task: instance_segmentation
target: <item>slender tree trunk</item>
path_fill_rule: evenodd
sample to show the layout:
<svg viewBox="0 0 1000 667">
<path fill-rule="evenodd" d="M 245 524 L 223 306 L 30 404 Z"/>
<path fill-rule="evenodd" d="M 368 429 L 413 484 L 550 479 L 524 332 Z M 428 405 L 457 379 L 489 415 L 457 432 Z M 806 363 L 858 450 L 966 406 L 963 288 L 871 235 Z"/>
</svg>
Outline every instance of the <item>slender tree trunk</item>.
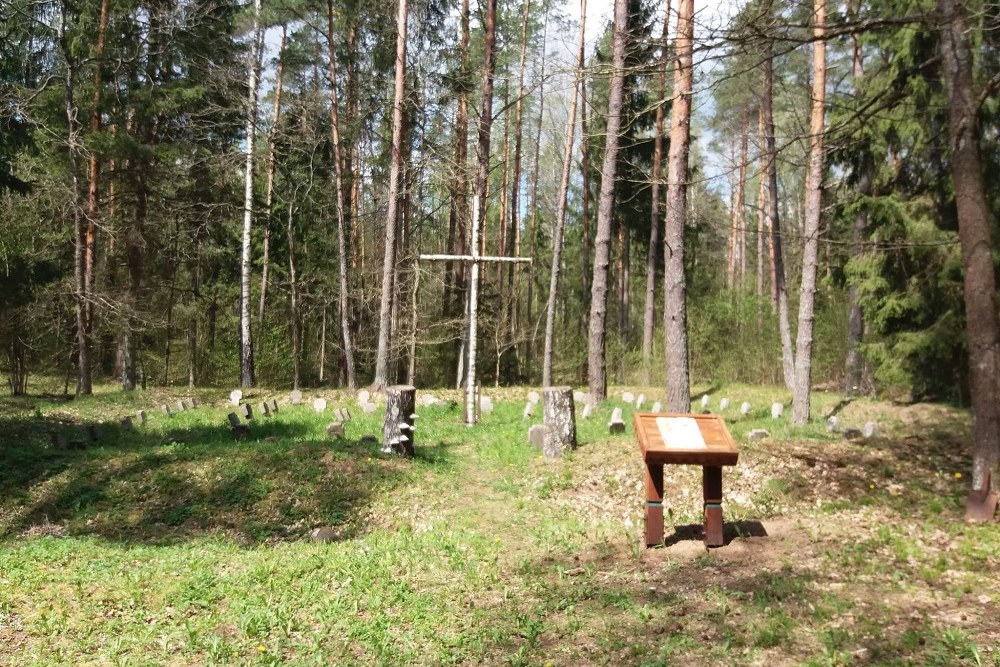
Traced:
<svg viewBox="0 0 1000 667">
<path fill-rule="evenodd" d="M 403 160 L 403 125 L 405 97 L 407 0 L 398 0 L 397 34 L 391 156 L 389 173 L 388 208 L 386 220 L 378 342 L 374 387 L 381 390 L 388 385 L 388 380 L 393 292 L 396 252 L 396 232 L 399 221 Z"/>
<path fill-rule="evenodd" d="M 806 177 L 806 201 L 803 228 L 804 242 L 795 361 L 796 359 L 792 413 L 792 424 L 803 425 L 808 422 L 810 414 L 811 370 L 818 254 L 822 197 L 822 183 L 824 159 L 826 62 L 826 0 L 814 0 L 813 78 L 810 129 L 810 151 L 808 169 Z"/>
<path fill-rule="evenodd" d="M 557 204 L 557 211 L 553 229 L 553 254 L 546 314 L 546 322 L 543 363 L 543 387 L 552 387 L 552 362 L 556 304 L 564 238 L 566 207 L 572 161 L 579 83 L 582 76 L 582 69 L 578 67 L 574 74 L 574 84 L 564 137 L 563 162 Z M 581 4 L 578 37 L 578 52 L 584 48 L 585 42 L 586 0 L 581 0 Z"/>
<path fill-rule="evenodd" d="M 290 300 L 291 313 L 290 322 L 291 326 L 292 344 L 293 389 L 299 389 L 301 377 L 302 330 L 300 298 L 296 262 L 296 249 L 293 222 L 294 217 L 295 201 L 293 196 L 288 208 L 286 229 L 288 250 Z"/>
<path fill-rule="evenodd" d="M 660 42 L 660 56 L 658 74 L 658 101 L 655 119 L 653 159 L 651 182 L 651 199 L 650 232 L 646 266 L 646 285 L 644 311 L 642 353 L 642 383 L 648 386 L 651 380 L 650 373 L 655 315 L 656 260 L 659 248 L 660 204 L 660 187 L 662 178 L 663 138 L 665 124 L 666 78 L 668 51 L 668 35 L 670 12 L 670 0 L 665 5 L 663 26 Z"/>
<path fill-rule="evenodd" d="M 581 116 L 581 166 L 582 178 L 581 187 L 582 191 L 581 214 L 582 258 L 581 307 L 585 316 L 581 318 L 581 335 L 585 334 L 589 336 L 590 297 L 592 285 L 592 277 L 591 258 L 593 253 L 590 220 L 590 202 L 591 196 L 589 146 L 586 83 L 586 77 L 582 75 L 580 80 Z M 582 71 L 585 65 L 585 50 L 580 48 L 578 55 L 578 68 Z M 588 381 L 585 376 L 584 381 Z"/>
<path fill-rule="evenodd" d="M 321 386 L 325 381 L 326 355 L 327 322 L 328 308 L 328 304 L 324 302 L 321 320 L 320 342 L 318 371 L 318 379 Z"/>
<path fill-rule="evenodd" d="M 996 285 L 989 212 L 979 146 L 980 134 L 978 119 L 980 103 L 975 93 L 972 73 L 973 57 L 970 45 L 968 9 L 961 0 L 938 0 L 942 59 L 942 72 L 948 97 L 949 144 L 964 270 L 964 297 L 969 348 L 969 364 L 973 419 L 973 463 L 972 490 L 985 489 L 989 475 L 993 489 L 998 487 L 997 467 L 1000 456 L 1000 331 L 997 312 Z"/>
<path fill-rule="evenodd" d="M 259 339 L 263 334 L 264 322 L 269 272 L 270 248 L 270 242 L 273 208 L 274 185 L 276 168 L 276 140 L 280 117 L 283 82 L 283 63 L 287 34 L 287 27 L 283 23 L 279 48 L 274 95 L 274 104 L 271 127 L 268 134 L 267 179 L 265 203 L 265 216 L 261 283 L 258 315 Z"/>
<path fill-rule="evenodd" d="M 686 315 L 686 283 L 684 257 L 684 229 L 686 224 L 687 182 L 693 77 L 693 28 L 694 0 L 679 0 L 674 56 L 675 62 L 670 144 L 668 155 L 667 190 L 664 247 L 665 266 L 664 309 L 667 397 L 667 411 L 682 412 L 690 411 L 690 396 Z"/>
<path fill-rule="evenodd" d="M 768 186 L 768 203 L 767 207 L 770 229 L 771 287 L 772 303 L 776 307 L 779 321 L 779 333 L 781 342 L 783 378 L 786 388 L 792 391 L 794 383 L 794 363 L 791 333 L 789 322 L 787 288 L 785 283 L 777 183 L 777 164 L 775 142 L 775 126 L 773 118 L 773 44 L 769 43 L 767 56 L 763 62 L 763 94 L 762 105 L 765 129 L 765 149 Z"/>
<path fill-rule="evenodd" d="M 594 400 L 599 401 L 605 399 L 607 390 L 605 351 L 608 280 L 614 197 L 623 104 L 628 7 L 628 0 L 616 0 L 614 7 L 612 61 L 609 89 L 606 142 L 601 174 L 602 178 L 595 241 L 594 277 L 592 283 L 588 343 L 588 381 L 590 393 Z"/>
<path fill-rule="evenodd" d="M 543 48 L 540 69 L 540 81 L 538 122 L 536 127 L 535 142 L 535 158 L 532 181 L 530 236 L 529 242 L 530 254 L 532 261 L 528 268 L 530 272 L 528 282 L 526 318 L 530 333 L 527 338 L 525 355 L 527 370 L 530 377 L 533 370 L 535 325 L 533 312 L 534 306 L 534 299 L 535 265 L 537 258 L 537 224 L 538 202 L 538 187 L 540 167 L 540 152 L 545 96 L 544 82 L 545 78 L 545 51 Z"/>
<path fill-rule="evenodd" d="M 246 122 L 246 152 L 244 194 L 244 213 L 241 264 L 240 320 L 240 386 L 246 388 L 256 386 L 251 320 L 250 315 L 251 281 L 251 236 L 253 217 L 253 168 L 259 93 L 259 82 L 261 63 L 262 33 L 260 16 L 261 12 L 261 0 L 254 0 L 254 8 L 250 60 L 248 67 L 248 104 Z"/>
<path fill-rule="evenodd" d="M 67 151 L 69 156 L 72 185 L 74 228 L 74 269 L 77 348 L 77 372 L 76 397 L 92 394 L 92 380 L 90 358 L 92 343 L 87 324 L 88 303 L 90 299 L 85 278 L 86 239 L 85 235 L 86 217 L 84 205 L 82 166 L 81 126 L 74 97 L 75 93 L 77 64 L 66 35 L 66 25 L 69 20 L 67 2 L 63 0 L 59 7 L 60 14 L 57 38 L 65 69 L 63 79 L 63 102 L 68 125 L 67 140 Z"/>
<path fill-rule="evenodd" d="M 330 99 L 331 140 L 334 153 L 334 186 L 336 199 L 338 259 L 339 275 L 339 306 L 341 334 L 348 388 L 352 390 L 356 389 L 356 378 L 353 339 L 351 333 L 348 277 L 347 273 L 346 220 L 340 140 L 334 35 L 334 13 L 333 0 L 327 0 L 328 38 L 328 63 Z M 405 0 L 401 0 L 404 4 L 403 11 L 405 15 Z"/>
<path fill-rule="evenodd" d="M 746 284 L 746 257 L 747 235 L 746 194 L 746 177 L 749 143 L 749 129 L 748 110 L 744 107 L 741 124 L 741 136 L 739 162 L 737 173 L 736 201 L 737 211 L 736 225 L 737 229 L 737 266 L 738 284 L 742 289 Z"/>
<path fill-rule="evenodd" d="M 848 289 L 848 331 L 847 350 L 845 362 L 845 394 L 851 397 L 860 393 L 863 379 L 864 361 L 859 349 L 864 337 L 864 324 L 863 311 L 859 301 L 859 291 L 856 282 L 851 279 Z M 850 254 L 852 260 L 857 260 L 862 256 L 864 239 L 868 221 L 868 202 L 863 200 L 854 213 Z M 856 189 L 861 198 L 870 197 L 874 167 L 868 147 L 860 149 Z M 861 84 L 864 76 L 863 59 L 857 37 L 853 37 L 853 73 L 855 81 L 855 96 L 859 101 L 863 95 Z M 857 8 L 851 8 L 854 13 Z"/>
</svg>

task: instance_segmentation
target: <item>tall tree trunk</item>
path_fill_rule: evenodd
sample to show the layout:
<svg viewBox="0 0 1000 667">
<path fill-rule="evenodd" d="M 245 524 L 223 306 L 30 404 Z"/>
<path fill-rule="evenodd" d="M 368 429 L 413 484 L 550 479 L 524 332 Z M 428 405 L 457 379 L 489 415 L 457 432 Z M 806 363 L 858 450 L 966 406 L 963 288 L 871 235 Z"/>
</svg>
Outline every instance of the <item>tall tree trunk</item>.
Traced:
<svg viewBox="0 0 1000 667">
<path fill-rule="evenodd" d="M 86 223 L 82 170 L 81 126 L 75 101 L 77 63 L 66 34 L 66 26 L 69 20 L 67 2 L 63 0 L 59 7 L 60 15 L 57 40 L 64 63 L 63 88 L 64 109 L 67 119 L 67 150 L 69 158 L 72 187 L 74 227 L 74 295 L 77 333 L 77 371 L 76 396 L 92 394 L 92 379 L 90 359 L 92 343 L 87 324 L 88 303 L 90 299 L 85 278 L 86 239 L 85 232 Z"/>
<path fill-rule="evenodd" d="M 546 315 L 543 364 L 543 387 L 552 387 L 552 365 L 556 302 L 558 291 L 558 284 L 561 267 L 561 255 L 563 249 L 567 198 L 572 162 L 572 151 L 574 140 L 579 83 L 582 76 L 582 68 L 578 67 L 574 74 L 574 84 L 564 137 L 563 162 L 557 204 L 557 211 L 553 231 L 553 252 Z M 581 0 L 578 40 L 578 53 L 585 47 L 586 0 Z"/>
<path fill-rule="evenodd" d="M 785 281 L 779 213 L 777 181 L 777 161 L 775 143 L 775 127 L 773 116 L 773 44 L 769 42 L 767 46 L 768 51 L 762 64 L 763 70 L 763 87 L 762 112 L 764 117 L 766 168 L 768 183 L 768 200 L 767 209 L 770 227 L 771 290 L 772 304 L 776 307 L 779 321 L 779 333 L 781 342 L 783 378 L 786 388 L 792 391 L 794 382 L 794 365 L 791 332 L 789 323 L 787 287 Z"/>
<path fill-rule="evenodd" d="M 407 0 L 398 0 L 397 34 L 391 156 L 390 162 L 388 200 L 385 234 L 385 244 L 383 262 L 378 344 L 374 382 L 375 388 L 382 389 L 388 385 L 392 306 L 394 301 L 392 288 L 395 281 L 396 233 L 399 222 L 402 176 L 403 146 L 403 126 L 405 95 L 406 59 Z"/>
<path fill-rule="evenodd" d="M 348 277 L 347 273 L 346 220 L 340 139 L 334 35 L 334 13 L 333 0 L 327 0 L 328 40 L 328 61 L 331 132 L 331 138 L 334 154 L 334 185 L 336 200 L 339 283 L 339 305 L 341 336 L 348 387 L 353 391 L 356 387 L 356 379 L 354 349 L 351 331 Z M 404 4 L 403 11 L 405 15 L 405 0 L 401 0 Z"/>
<path fill-rule="evenodd" d="M 660 187 L 662 178 L 663 138 L 665 124 L 666 78 L 668 51 L 668 35 L 670 11 L 670 0 L 665 3 L 663 27 L 659 45 L 660 55 L 658 70 L 658 101 L 655 119 L 653 159 L 651 182 L 651 200 L 650 231 L 646 265 L 646 285 L 644 311 L 642 353 L 642 381 L 645 386 L 650 384 L 650 372 L 655 315 L 656 260 L 659 248 L 660 204 Z"/>
<path fill-rule="evenodd" d="M 808 169 L 806 177 L 806 200 L 803 227 L 804 240 L 795 362 L 795 372 L 792 413 L 792 424 L 806 425 L 810 415 L 811 371 L 817 268 L 822 196 L 822 183 L 824 159 L 826 62 L 826 0 L 814 0 L 813 78 L 810 129 L 810 151 Z"/>
<path fill-rule="evenodd" d="M 764 295 L 765 274 L 764 259 L 767 242 L 767 214 L 766 210 L 767 202 L 767 162 L 764 149 L 765 143 L 765 130 L 763 106 L 759 109 L 758 148 L 760 153 L 758 161 L 758 178 L 756 256 L 756 293 L 760 296 Z"/>
<path fill-rule="evenodd" d="M 848 334 L 845 364 L 845 395 L 852 396 L 858 394 L 861 390 L 863 378 L 864 361 L 859 349 L 864 337 L 864 324 L 863 311 L 859 301 L 859 288 L 852 279 L 848 288 Z M 864 247 L 863 243 L 868 221 L 868 202 L 863 200 L 854 213 L 850 254 L 851 260 L 856 260 L 862 256 Z M 861 198 L 866 198 L 870 195 L 874 168 L 870 151 L 866 145 L 859 152 L 856 189 Z M 860 45 L 856 36 L 852 38 L 853 44 L 853 73 L 855 84 L 855 97 L 860 101 L 863 95 L 861 84 L 864 76 L 864 67 Z M 850 7 L 851 13 L 856 13 L 856 7 Z"/>
<path fill-rule="evenodd" d="M 526 318 L 530 333 L 527 338 L 525 354 L 527 370 L 529 377 L 533 371 L 535 325 L 533 312 L 534 304 L 535 263 L 537 259 L 537 224 L 538 202 L 538 187 L 540 167 L 540 152 L 545 96 L 544 84 L 545 78 L 545 51 L 543 48 L 540 69 L 539 110 L 535 138 L 535 157 L 532 180 L 530 236 L 529 243 L 531 262 L 529 266 L 529 273 L 527 296 Z"/>
<path fill-rule="evenodd" d="M 581 128 L 581 168 L 582 176 L 581 187 L 582 191 L 581 212 L 582 260 L 581 305 L 584 315 L 581 319 L 581 335 L 589 335 L 590 296 L 592 285 L 592 277 L 591 258 L 593 254 L 590 219 L 590 203 L 591 197 L 589 147 L 586 83 L 586 77 L 582 76 L 580 80 Z M 580 49 L 578 53 L 578 69 L 583 70 L 585 63 L 585 49 Z M 582 378 L 586 382 L 588 378 Z"/>
<path fill-rule="evenodd" d="M 276 71 L 276 77 L 274 93 L 274 103 L 271 126 L 267 140 L 267 174 L 265 204 L 265 215 L 263 245 L 262 272 L 258 315 L 259 339 L 263 334 L 264 322 L 269 272 L 270 248 L 270 242 L 273 208 L 274 186 L 276 167 L 276 141 L 281 108 L 283 81 L 283 63 L 287 34 L 287 25 L 283 24 L 281 28 L 281 34 Z"/>
<path fill-rule="evenodd" d="M 254 0 L 254 8 L 250 60 L 248 67 L 248 104 L 246 122 L 246 152 L 244 194 L 244 212 L 241 263 L 240 310 L 240 386 L 245 388 L 254 387 L 256 383 L 255 376 L 254 357 L 250 311 L 251 287 L 251 236 L 253 217 L 253 171 L 259 92 L 259 81 L 261 65 L 262 32 L 261 23 L 261 0 Z"/>
<path fill-rule="evenodd" d="M 749 115 L 745 104 L 741 117 L 741 135 L 739 161 L 737 172 L 736 197 L 736 211 L 737 245 L 736 249 L 737 261 L 736 271 L 740 288 L 745 287 L 746 281 L 746 256 L 747 234 L 746 195 L 746 177 L 749 143 Z"/>
<path fill-rule="evenodd" d="M 679 0 L 674 53 L 675 65 L 671 117 L 671 132 L 668 156 L 667 193 L 664 240 L 665 285 L 664 290 L 664 322 L 667 392 L 667 411 L 686 413 L 690 410 L 690 395 L 687 334 L 686 325 L 686 283 L 684 257 L 684 229 L 686 224 L 687 182 L 693 78 L 693 26 L 694 0 Z"/>
<path fill-rule="evenodd" d="M 293 224 L 295 204 L 294 195 L 288 206 L 286 230 L 288 250 L 290 302 L 291 313 L 290 322 L 291 326 L 292 346 L 293 389 L 299 389 L 301 377 L 302 329 L 300 297 L 295 254 L 296 250 Z"/>
<path fill-rule="evenodd" d="M 987 476 L 991 476 L 993 489 L 998 486 L 997 467 L 1000 456 L 1000 393 L 998 385 L 1000 374 L 1000 325 L 997 312 L 995 271 L 993 261 L 989 211 L 979 148 L 980 133 L 978 119 L 980 101 L 974 91 L 972 70 L 973 56 L 970 48 L 968 9 L 961 0 L 938 0 L 942 59 L 942 72 L 948 97 L 949 144 L 964 270 L 964 297 L 969 348 L 969 364 L 973 419 L 973 464 L 972 487 L 973 491 L 985 488 Z"/>
<path fill-rule="evenodd" d="M 597 229 L 594 241 L 595 249 L 594 274 L 592 282 L 588 342 L 588 383 L 591 396 L 598 401 L 605 399 L 607 390 L 605 349 L 608 282 L 614 196 L 623 105 L 628 8 L 628 0 L 616 0 L 614 6 L 612 64 L 610 79 L 605 150 L 601 174 L 602 181 L 598 209 Z"/>
</svg>

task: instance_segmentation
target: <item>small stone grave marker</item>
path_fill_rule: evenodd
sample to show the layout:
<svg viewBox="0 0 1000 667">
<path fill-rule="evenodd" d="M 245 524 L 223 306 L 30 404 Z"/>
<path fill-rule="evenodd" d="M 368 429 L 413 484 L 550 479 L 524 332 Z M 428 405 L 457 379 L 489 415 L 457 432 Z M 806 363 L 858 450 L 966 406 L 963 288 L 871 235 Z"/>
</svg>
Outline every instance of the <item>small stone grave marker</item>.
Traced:
<svg viewBox="0 0 1000 667">
<path fill-rule="evenodd" d="M 830 416 L 827 421 L 827 430 L 830 432 L 838 432 L 839 428 L 839 418 L 835 416 Z"/>
<path fill-rule="evenodd" d="M 100 426 L 96 424 L 92 424 L 87 427 L 87 431 L 90 441 L 95 442 L 100 441 L 103 435 L 102 430 Z"/>
<path fill-rule="evenodd" d="M 543 424 L 536 424 L 529 427 L 528 432 L 528 442 L 536 449 L 540 451 L 543 449 L 545 434 L 548 427 Z"/>
<path fill-rule="evenodd" d="M 368 403 L 371 396 L 370 391 L 363 389 L 358 392 L 357 397 L 357 401 L 359 405 L 363 406 Z"/>
<path fill-rule="evenodd" d="M 746 416 L 750 413 L 751 405 L 747 402 L 742 402 L 740 409 L 741 415 Z"/>
<path fill-rule="evenodd" d="M 145 426 L 147 423 L 147 414 L 145 410 L 140 410 L 137 414 L 139 420 L 141 425 Z"/>
<path fill-rule="evenodd" d="M 191 397 L 189 400 L 189 407 L 190 409 L 194 409 L 198 407 L 198 405 L 197 401 L 195 397 Z"/>
<path fill-rule="evenodd" d="M 611 418 L 608 424 L 609 432 L 611 434 L 619 434 L 625 432 L 625 425 L 623 420 L 621 408 L 614 408 Z"/>
<path fill-rule="evenodd" d="M 236 440 L 240 440 L 250 436 L 249 426 L 241 423 L 239 418 L 236 413 L 230 412 L 227 416 L 232 434 Z M 250 406 L 243 406 L 248 408 Z"/>
<path fill-rule="evenodd" d="M 877 430 L 877 426 L 875 422 L 868 422 L 864 424 L 862 432 L 865 438 L 871 438 L 875 436 Z"/>
<path fill-rule="evenodd" d="M 374 412 L 377 408 L 376 404 L 372 403 L 365 403 L 362 407 L 365 414 L 370 414 Z"/>
<path fill-rule="evenodd" d="M 706 409 L 708 406 L 710 401 L 710 397 L 706 394 L 704 394 L 701 398 L 701 405 L 702 409 Z"/>
<path fill-rule="evenodd" d="M 240 407 L 244 419 L 248 420 L 252 420 L 253 416 L 252 409 L 249 404 L 242 404 Z"/>
<path fill-rule="evenodd" d="M 489 397 L 482 397 L 480 403 L 480 409 L 482 413 L 491 414 L 494 409 L 494 405 L 492 399 Z"/>
<path fill-rule="evenodd" d="M 261 402 L 258 407 L 258 413 L 264 416 L 270 416 L 270 412 L 269 407 L 266 402 Z"/>
<path fill-rule="evenodd" d="M 779 402 L 774 402 L 771 407 L 771 415 L 772 419 L 778 419 L 782 417 L 783 411 L 783 404 Z"/>
<path fill-rule="evenodd" d="M 635 398 L 633 393 L 628 391 L 622 392 L 622 401 L 630 405 L 634 402 Z"/>
<path fill-rule="evenodd" d="M 334 437 L 345 438 L 345 426 L 343 422 L 335 421 L 327 426 L 326 430 L 328 437 Z"/>
<path fill-rule="evenodd" d="M 662 412 L 662 404 L 660 401 L 656 401 L 652 406 L 651 408 L 651 412 L 655 413 L 659 413 Z"/>
<path fill-rule="evenodd" d="M 588 419 L 591 415 L 593 407 L 591 403 L 583 403 L 582 419 Z"/>
<path fill-rule="evenodd" d="M 725 397 L 720 400 L 719 411 L 725 411 L 729 407 L 730 401 L 729 397 Z"/>
<path fill-rule="evenodd" d="M 327 402 L 325 398 L 320 397 L 313 400 L 313 407 L 315 412 L 320 413 L 325 411 L 327 407 Z"/>
<path fill-rule="evenodd" d="M 178 412 L 182 412 L 186 411 L 187 408 L 185 402 L 182 400 L 178 400 L 176 404 L 177 410 Z"/>
<path fill-rule="evenodd" d="M 763 439 L 769 437 L 769 432 L 765 429 L 752 429 L 748 434 L 747 439 L 751 442 Z"/>
<path fill-rule="evenodd" d="M 532 417 L 534 412 L 535 402 L 529 400 L 526 404 L 523 414 L 523 418 L 527 419 Z"/>
<path fill-rule="evenodd" d="M 278 413 L 279 409 L 278 410 L 278 405 L 276 399 L 272 398 L 269 402 L 269 406 L 271 413 Z"/>
<path fill-rule="evenodd" d="M 645 402 L 645 395 L 640 393 L 636 400 L 635 405 L 636 410 L 639 410 Z"/>
<path fill-rule="evenodd" d="M 296 389 L 289 393 L 289 398 L 292 405 L 297 405 L 301 404 L 302 400 L 302 392 Z"/>
<path fill-rule="evenodd" d="M 538 392 L 533 390 L 528 392 L 527 398 L 530 403 L 535 404 L 539 402 L 540 396 Z"/>
<path fill-rule="evenodd" d="M 578 390 L 573 393 L 575 402 L 587 402 L 587 394 Z"/>
<path fill-rule="evenodd" d="M 234 406 L 238 406 L 243 396 L 243 392 L 239 389 L 235 389 L 230 393 L 229 398 L 229 402 Z"/>
<path fill-rule="evenodd" d="M 161 407 L 162 412 L 168 416 L 171 416 L 171 412 L 169 406 L 165 404 L 164 403 Z"/>
</svg>

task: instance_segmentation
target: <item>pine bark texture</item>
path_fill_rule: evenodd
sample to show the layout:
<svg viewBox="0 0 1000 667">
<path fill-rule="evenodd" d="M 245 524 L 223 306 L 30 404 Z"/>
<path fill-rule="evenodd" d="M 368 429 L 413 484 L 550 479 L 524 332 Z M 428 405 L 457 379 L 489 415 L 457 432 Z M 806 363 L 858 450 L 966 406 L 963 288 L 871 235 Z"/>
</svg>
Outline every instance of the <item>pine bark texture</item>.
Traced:
<svg viewBox="0 0 1000 667">
<path fill-rule="evenodd" d="M 686 284 L 684 258 L 684 231 L 686 223 L 687 174 L 690 138 L 691 103 L 693 79 L 694 0 L 679 0 L 674 56 L 675 61 L 670 143 L 668 155 L 667 192 L 664 243 L 665 282 L 664 293 L 664 320 L 667 396 L 667 412 L 687 413 L 690 409 L 689 365 L 686 320 Z"/>
<path fill-rule="evenodd" d="M 385 388 L 386 400 L 386 411 L 383 424 L 383 451 L 390 452 L 409 457 L 414 456 L 414 421 L 416 389 L 410 385 L 394 385 Z"/>
<path fill-rule="evenodd" d="M 595 256 L 591 295 L 588 343 L 588 382 L 590 394 L 596 402 L 603 400 L 607 392 L 605 339 L 606 333 L 607 300 L 611 234 L 623 99 L 628 0 L 616 0 L 614 10 L 612 55 L 605 149 L 601 173 L 602 178 L 598 210 L 597 227 L 594 240 Z"/>
<path fill-rule="evenodd" d="M 557 211 L 553 231 L 553 253 L 546 313 L 543 365 L 543 387 L 551 387 L 554 344 L 555 312 L 563 250 L 567 199 L 572 163 L 572 150 L 574 142 L 579 82 L 583 70 L 576 68 L 573 89 L 564 137 L 563 160 L 557 203 Z M 578 36 L 578 52 L 584 48 L 585 40 L 586 0 L 582 0 Z"/>
<path fill-rule="evenodd" d="M 547 458 L 559 457 L 566 449 L 575 449 L 577 445 L 575 419 L 575 407 L 572 387 L 566 386 L 546 387 L 542 389 L 543 407 L 543 421 L 546 426 L 543 447 L 543 455 Z"/>
<path fill-rule="evenodd" d="M 813 73 L 810 130 L 810 148 L 808 170 L 806 177 L 806 199 L 803 235 L 804 239 L 795 362 L 795 371 L 791 422 L 799 426 L 808 423 L 810 412 L 811 372 L 816 286 L 822 195 L 822 183 L 824 159 L 826 63 L 826 5 L 825 0 L 816 0 L 814 4 L 813 51 Z"/>
<path fill-rule="evenodd" d="M 983 489 L 988 473 L 995 489 L 997 482 L 997 465 L 1000 460 L 1000 393 L 997 382 L 1000 377 L 1000 325 L 997 312 L 995 271 L 993 261 L 990 222 L 979 144 L 978 101 L 974 89 L 972 70 L 973 59 L 969 38 L 969 10 L 961 0 L 938 0 L 943 74 L 948 99 L 949 143 L 964 272 L 964 297 L 969 348 L 969 365 L 973 419 L 973 463 L 972 490 Z"/>
<path fill-rule="evenodd" d="M 283 64 L 287 34 L 287 26 L 282 25 L 275 79 L 274 100 L 270 130 L 268 134 L 267 151 L 267 176 L 265 196 L 265 216 L 261 283 L 258 314 L 258 325 L 262 333 L 264 322 L 269 275 L 270 253 L 270 242 L 274 197 L 274 186 L 277 162 L 276 145 L 277 134 L 280 118 L 283 84 Z"/>
<path fill-rule="evenodd" d="M 394 299 L 393 286 L 395 281 L 396 247 L 396 233 L 399 222 L 402 178 L 404 105 L 405 101 L 407 9 L 407 0 L 398 0 L 396 57 L 395 64 L 395 81 L 392 128 L 392 138 L 386 223 L 379 322 L 379 331 L 374 386 L 379 389 L 385 387 L 388 382 L 392 311 Z"/>
</svg>

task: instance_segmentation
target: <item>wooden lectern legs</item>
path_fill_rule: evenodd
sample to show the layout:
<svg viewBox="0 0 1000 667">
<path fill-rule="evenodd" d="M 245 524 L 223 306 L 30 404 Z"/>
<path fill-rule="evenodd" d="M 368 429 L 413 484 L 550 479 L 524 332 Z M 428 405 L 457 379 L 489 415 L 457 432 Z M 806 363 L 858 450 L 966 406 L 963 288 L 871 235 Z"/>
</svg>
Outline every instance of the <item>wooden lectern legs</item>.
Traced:
<svg viewBox="0 0 1000 667">
<path fill-rule="evenodd" d="M 724 546 L 722 503 L 722 468 L 718 466 L 703 466 L 704 532 L 704 539 L 706 546 L 713 547 Z M 645 538 L 647 547 L 663 544 L 664 534 L 663 491 L 663 464 L 647 464 L 645 486 L 646 493 L 645 514 Z"/>
<path fill-rule="evenodd" d="M 645 522 L 645 537 L 647 546 L 656 546 L 663 542 L 664 527 L 663 508 L 663 464 L 647 464 L 645 485 L 646 491 Z"/>
</svg>

